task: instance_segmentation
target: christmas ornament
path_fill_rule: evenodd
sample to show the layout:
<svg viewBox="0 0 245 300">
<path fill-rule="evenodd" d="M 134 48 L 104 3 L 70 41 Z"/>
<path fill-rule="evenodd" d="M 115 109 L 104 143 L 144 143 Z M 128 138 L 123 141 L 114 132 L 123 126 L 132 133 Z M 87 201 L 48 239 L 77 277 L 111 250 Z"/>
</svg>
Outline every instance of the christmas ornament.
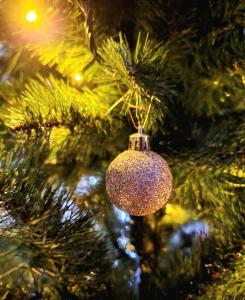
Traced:
<svg viewBox="0 0 245 300">
<path fill-rule="evenodd" d="M 142 133 L 142 129 L 139 132 L 130 136 L 129 143 L 129 149 L 118 155 L 110 164 L 106 174 L 106 186 L 107 192 L 113 204 L 131 215 L 140 216 L 151 214 L 155 212 L 164 206 L 170 197 L 172 190 L 172 174 L 166 161 L 158 154 L 150 150 L 149 140 L 149 136 Z"/>
</svg>

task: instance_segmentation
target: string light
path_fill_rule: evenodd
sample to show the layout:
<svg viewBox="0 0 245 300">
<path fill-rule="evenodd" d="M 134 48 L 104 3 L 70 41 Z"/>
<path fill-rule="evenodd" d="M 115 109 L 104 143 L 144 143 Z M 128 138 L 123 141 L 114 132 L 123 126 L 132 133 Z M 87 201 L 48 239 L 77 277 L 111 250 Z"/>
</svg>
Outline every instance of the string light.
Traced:
<svg viewBox="0 0 245 300">
<path fill-rule="evenodd" d="M 10 3 L 6 5 L 6 13 L 4 16 L 4 23 L 8 24 L 7 30 L 11 37 L 16 43 L 25 44 L 31 42 L 38 42 L 44 43 L 49 42 L 56 39 L 61 36 L 63 36 L 66 28 L 66 23 L 65 19 L 61 16 L 61 12 L 59 7 L 53 7 L 49 1 L 26 0 L 24 1 L 19 1 L 18 5 L 16 5 L 16 1 L 5 1 Z"/>
<path fill-rule="evenodd" d="M 33 23 L 37 21 L 38 15 L 37 17 L 37 12 L 35 10 L 32 10 L 28 11 L 25 17 L 28 22 Z"/>
<path fill-rule="evenodd" d="M 82 81 L 82 77 L 80 73 L 76 73 L 74 76 L 74 79 L 77 81 Z"/>
</svg>

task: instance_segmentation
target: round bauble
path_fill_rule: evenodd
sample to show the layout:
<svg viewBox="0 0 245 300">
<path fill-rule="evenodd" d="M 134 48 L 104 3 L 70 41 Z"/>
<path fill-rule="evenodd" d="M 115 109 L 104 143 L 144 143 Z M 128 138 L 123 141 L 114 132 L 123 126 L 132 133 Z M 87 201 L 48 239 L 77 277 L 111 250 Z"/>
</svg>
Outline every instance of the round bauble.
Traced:
<svg viewBox="0 0 245 300">
<path fill-rule="evenodd" d="M 151 214 L 163 207 L 167 203 L 172 191 L 172 175 L 169 167 L 166 161 L 161 156 L 154 152 L 148 150 L 144 151 L 132 150 L 126 150 L 117 156 L 110 164 L 106 174 L 106 186 L 107 192 L 113 204 L 114 204 L 120 209 L 131 215 L 140 216 Z M 134 142 L 134 148 L 137 149 L 136 145 Z M 142 149 L 142 142 L 140 145 Z"/>
</svg>

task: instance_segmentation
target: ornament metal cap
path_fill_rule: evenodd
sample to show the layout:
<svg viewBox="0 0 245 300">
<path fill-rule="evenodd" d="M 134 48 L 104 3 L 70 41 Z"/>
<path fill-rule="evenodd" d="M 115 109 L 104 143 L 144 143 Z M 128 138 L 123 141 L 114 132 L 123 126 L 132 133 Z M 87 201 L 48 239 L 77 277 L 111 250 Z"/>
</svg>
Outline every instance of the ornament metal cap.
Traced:
<svg viewBox="0 0 245 300">
<path fill-rule="evenodd" d="M 130 134 L 129 140 L 129 144 L 128 148 L 129 150 L 144 151 L 149 151 L 150 149 L 150 136 L 142 132 L 142 126 L 139 126 L 138 128 L 138 132 L 131 135 Z"/>
</svg>

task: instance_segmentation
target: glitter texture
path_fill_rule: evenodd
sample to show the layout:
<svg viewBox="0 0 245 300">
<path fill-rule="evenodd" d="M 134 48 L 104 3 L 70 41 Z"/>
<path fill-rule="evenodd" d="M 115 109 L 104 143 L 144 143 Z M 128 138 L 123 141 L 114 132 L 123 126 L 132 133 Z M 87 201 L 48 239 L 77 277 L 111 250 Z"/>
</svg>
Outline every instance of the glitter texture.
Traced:
<svg viewBox="0 0 245 300">
<path fill-rule="evenodd" d="M 166 161 L 158 154 L 152 151 L 143 151 L 127 150 L 117 156 L 111 163 L 106 174 L 106 188 L 109 196 L 113 204 L 131 215 L 140 216 L 152 214 L 164 206 L 171 195 L 172 189 L 172 174 Z"/>
</svg>

